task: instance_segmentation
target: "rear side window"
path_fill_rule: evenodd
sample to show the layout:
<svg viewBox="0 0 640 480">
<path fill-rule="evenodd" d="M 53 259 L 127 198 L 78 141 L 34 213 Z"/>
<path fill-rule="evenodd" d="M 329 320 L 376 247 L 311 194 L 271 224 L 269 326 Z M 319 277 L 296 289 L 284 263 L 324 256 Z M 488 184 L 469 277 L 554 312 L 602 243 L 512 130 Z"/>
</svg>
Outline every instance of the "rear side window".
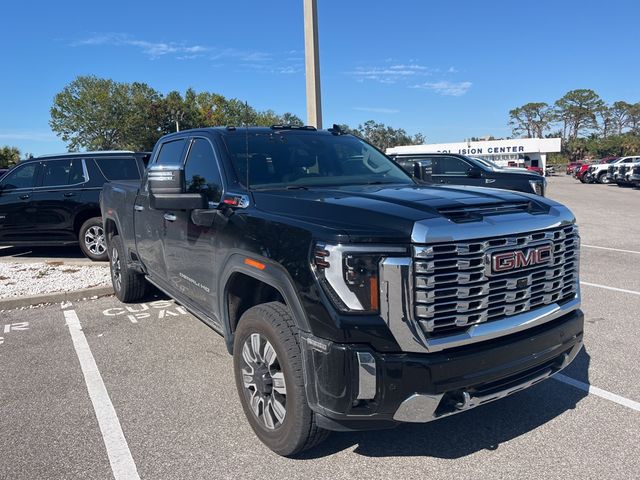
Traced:
<svg viewBox="0 0 640 480">
<path fill-rule="evenodd" d="M 48 161 L 43 164 L 43 174 L 42 187 L 48 187 L 74 185 L 86 182 L 85 181 L 81 159 L 66 159 L 64 160 L 58 160 Z"/>
<path fill-rule="evenodd" d="M 438 157 L 435 161 L 435 173 L 447 175 L 460 175 L 465 174 L 470 167 L 468 163 L 456 157 Z"/>
<path fill-rule="evenodd" d="M 110 181 L 121 180 L 135 180 L 140 179 L 140 174 L 137 162 L 135 158 L 96 158 L 95 161 L 105 178 Z"/>
<path fill-rule="evenodd" d="M 5 177 L 0 185 L 3 190 L 10 190 L 26 188 L 33 188 L 35 181 L 35 176 L 37 167 L 37 163 L 31 163 L 17 168 Z"/>
<path fill-rule="evenodd" d="M 185 175 L 186 191 L 192 193 L 204 193 L 207 197 L 208 201 L 216 203 L 220 201 L 222 190 L 222 186 L 221 177 L 212 147 L 208 141 L 200 138 L 201 139 L 195 139 L 191 146 L 185 167 Z"/>
<path fill-rule="evenodd" d="M 182 156 L 186 140 L 185 138 L 177 140 L 168 142 L 162 144 L 156 163 L 159 164 L 181 164 L 183 157 Z"/>
</svg>

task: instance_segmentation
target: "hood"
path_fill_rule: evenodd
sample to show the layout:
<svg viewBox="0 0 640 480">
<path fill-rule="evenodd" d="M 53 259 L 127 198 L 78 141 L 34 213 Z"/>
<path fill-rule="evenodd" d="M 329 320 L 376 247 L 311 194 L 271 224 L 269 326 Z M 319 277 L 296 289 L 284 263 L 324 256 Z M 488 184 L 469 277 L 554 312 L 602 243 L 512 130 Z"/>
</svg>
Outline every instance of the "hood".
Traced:
<svg viewBox="0 0 640 480">
<path fill-rule="evenodd" d="M 547 211 L 554 202 L 532 194 L 487 188 L 459 186 L 386 185 L 319 187 L 306 190 L 274 190 L 252 191 L 256 208 L 266 213 L 286 217 L 323 231 L 324 234 L 347 236 L 353 241 L 409 241 L 414 223 L 421 220 L 438 219 L 449 221 L 456 225 L 447 212 L 476 207 L 492 207 L 529 202 L 537 212 Z"/>
</svg>

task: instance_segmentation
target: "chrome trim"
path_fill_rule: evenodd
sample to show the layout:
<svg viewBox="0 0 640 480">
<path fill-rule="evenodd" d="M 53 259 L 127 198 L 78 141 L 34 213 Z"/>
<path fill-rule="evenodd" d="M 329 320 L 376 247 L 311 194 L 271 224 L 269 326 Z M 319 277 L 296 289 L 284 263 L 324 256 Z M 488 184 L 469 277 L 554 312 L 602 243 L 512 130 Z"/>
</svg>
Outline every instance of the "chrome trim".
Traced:
<svg viewBox="0 0 640 480">
<path fill-rule="evenodd" d="M 144 206 L 136 204 L 134 204 L 134 210 L 137 211 L 142 211 L 144 210 Z"/>
<path fill-rule="evenodd" d="M 376 362 L 374 356 L 368 352 L 357 352 L 358 370 L 358 394 L 356 398 L 359 400 L 370 400 L 375 398 L 376 392 Z"/>
<path fill-rule="evenodd" d="M 431 421 L 436 419 L 435 413 L 444 394 L 431 395 L 414 393 L 400 404 L 393 417 L 394 420 L 402 422 L 423 423 Z"/>
<path fill-rule="evenodd" d="M 526 213 L 517 213 L 501 215 L 488 216 L 477 222 L 467 222 L 462 226 L 442 217 L 429 219 L 415 222 L 411 236 L 412 243 L 420 244 L 444 243 L 475 239 L 509 237 L 522 233 L 527 233 L 569 225 L 575 223 L 575 217 L 567 207 L 554 203 L 547 214 L 533 215 Z"/>
</svg>

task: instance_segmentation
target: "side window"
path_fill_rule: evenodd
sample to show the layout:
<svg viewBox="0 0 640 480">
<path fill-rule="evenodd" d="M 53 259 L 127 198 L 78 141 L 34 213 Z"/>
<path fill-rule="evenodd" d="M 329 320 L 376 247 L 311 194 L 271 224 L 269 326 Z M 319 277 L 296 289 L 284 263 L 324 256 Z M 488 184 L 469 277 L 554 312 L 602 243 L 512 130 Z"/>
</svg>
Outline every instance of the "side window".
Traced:
<svg viewBox="0 0 640 480">
<path fill-rule="evenodd" d="M 172 141 L 162 144 L 161 148 L 156 161 L 157 164 L 181 164 L 183 158 L 182 154 L 185 146 L 186 139 L 182 138 L 182 139 Z"/>
<path fill-rule="evenodd" d="M 462 175 L 466 174 L 470 166 L 464 161 L 456 157 L 442 156 L 444 157 L 438 157 L 435 163 L 436 167 L 434 173 L 445 175 Z"/>
<path fill-rule="evenodd" d="M 43 163 L 43 174 L 42 187 L 53 187 L 79 184 L 85 181 L 81 159 L 68 159 L 64 160 L 54 160 Z"/>
<path fill-rule="evenodd" d="M 108 181 L 119 180 L 133 180 L 140 179 L 140 173 L 138 167 L 136 158 L 102 158 L 96 158 L 95 161 L 103 175 Z"/>
<path fill-rule="evenodd" d="M 3 190 L 10 190 L 26 188 L 31 188 L 34 186 L 36 173 L 38 164 L 34 162 L 23 166 L 19 167 L 5 177 L 1 185 Z"/>
<path fill-rule="evenodd" d="M 222 184 L 220 174 L 213 150 L 209 142 L 201 138 L 193 140 L 187 159 L 185 167 L 185 175 L 186 191 L 192 193 L 205 193 L 209 202 L 220 202 L 222 191 Z"/>
</svg>

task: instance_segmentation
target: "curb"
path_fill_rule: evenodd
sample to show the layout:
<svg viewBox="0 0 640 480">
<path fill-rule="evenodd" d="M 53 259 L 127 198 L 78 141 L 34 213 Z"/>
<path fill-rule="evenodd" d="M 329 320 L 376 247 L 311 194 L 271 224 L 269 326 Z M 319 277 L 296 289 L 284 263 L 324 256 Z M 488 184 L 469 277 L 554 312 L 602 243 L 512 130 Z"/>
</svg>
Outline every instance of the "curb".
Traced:
<svg viewBox="0 0 640 480">
<path fill-rule="evenodd" d="M 113 288 L 110 284 L 109 286 L 104 286 L 88 288 L 69 292 L 59 292 L 15 298 L 0 299 L 0 311 L 45 304 L 79 301 L 91 298 L 98 298 L 114 294 Z"/>
</svg>

